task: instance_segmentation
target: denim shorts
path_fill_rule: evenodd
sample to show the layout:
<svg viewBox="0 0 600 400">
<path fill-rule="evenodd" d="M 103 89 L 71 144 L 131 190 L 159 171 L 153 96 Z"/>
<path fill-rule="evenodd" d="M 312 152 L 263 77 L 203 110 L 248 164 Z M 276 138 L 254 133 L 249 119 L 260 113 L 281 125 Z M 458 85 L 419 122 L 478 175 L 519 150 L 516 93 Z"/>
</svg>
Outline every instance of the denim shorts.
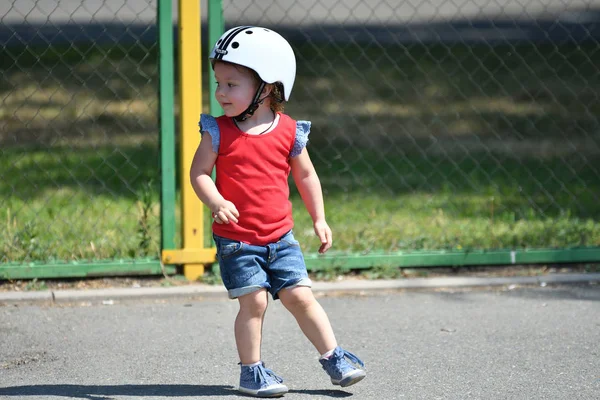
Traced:
<svg viewBox="0 0 600 400">
<path fill-rule="evenodd" d="M 275 300 L 278 299 L 278 292 L 282 289 L 297 286 L 311 287 L 312 283 L 308 276 L 303 255 L 298 242 L 290 231 L 276 242 L 262 246 L 253 245 L 213 235 L 215 241 L 222 280 L 228 292 L 229 298 L 234 299 L 261 289 L 266 288 Z"/>
</svg>

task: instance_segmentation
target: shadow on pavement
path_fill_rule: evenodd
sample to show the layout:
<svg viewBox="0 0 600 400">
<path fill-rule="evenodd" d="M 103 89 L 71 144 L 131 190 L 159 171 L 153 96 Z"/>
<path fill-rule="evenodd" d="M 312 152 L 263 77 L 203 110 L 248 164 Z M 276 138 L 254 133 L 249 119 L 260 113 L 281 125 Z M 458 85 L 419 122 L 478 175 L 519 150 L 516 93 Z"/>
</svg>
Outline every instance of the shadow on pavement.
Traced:
<svg viewBox="0 0 600 400">
<path fill-rule="evenodd" d="M 600 286 L 596 284 L 572 284 L 574 285 L 553 286 L 553 290 L 549 290 L 546 288 L 528 288 L 525 290 L 521 290 L 517 289 L 504 292 L 505 295 L 527 299 L 538 299 L 562 301 L 567 300 L 592 301 L 599 302 L 600 300 Z"/>
<path fill-rule="evenodd" d="M 289 393 L 295 393 L 311 395 L 317 396 L 326 396 L 336 398 L 341 398 L 353 396 L 354 394 L 339 390 L 325 390 L 290 390 Z"/>
<path fill-rule="evenodd" d="M 111 396 L 138 396 L 143 398 L 151 396 L 180 397 L 223 396 L 230 396 L 237 395 L 234 386 L 214 385 L 158 384 L 134 385 L 75 385 L 67 384 L 43 385 L 37 385 L 17 386 L 0 388 L 0 397 L 5 396 L 59 396 L 69 398 L 73 398 L 97 400 L 112 400 Z"/>
<path fill-rule="evenodd" d="M 530 284 L 520 284 L 497 287 L 484 286 L 480 287 L 446 288 L 434 295 L 439 296 L 448 302 L 462 302 L 475 303 L 479 300 L 471 295 L 482 290 L 486 292 L 493 290 L 498 293 L 498 295 L 524 299 L 528 299 L 552 301 L 576 300 L 583 301 L 592 301 L 596 302 L 600 301 L 600 285 L 593 283 L 575 283 L 553 284 L 551 283 L 544 287 L 535 286 Z M 432 293 L 426 290 L 422 293 Z"/>
<path fill-rule="evenodd" d="M 0 388 L 0 396 L 57 396 L 69 398 L 97 400 L 113 400 L 111 396 L 138 396 L 144 398 L 148 396 L 181 397 L 224 396 L 240 396 L 234 386 L 214 385 L 158 384 L 136 385 L 97 385 L 43 384 L 41 385 L 31 385 Z M 290 390 L 291 393 L 326 396 L 336 398 L 352 397 L 351 393 L 338 390 Z"/>
</svg>

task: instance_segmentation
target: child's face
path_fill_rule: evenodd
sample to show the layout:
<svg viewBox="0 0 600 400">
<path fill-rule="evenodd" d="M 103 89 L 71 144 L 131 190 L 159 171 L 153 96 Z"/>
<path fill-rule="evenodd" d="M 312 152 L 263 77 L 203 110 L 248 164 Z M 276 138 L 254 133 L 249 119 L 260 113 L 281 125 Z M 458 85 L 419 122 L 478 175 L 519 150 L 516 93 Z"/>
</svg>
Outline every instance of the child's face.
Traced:
<svg viewBox="0 0 600 400">
<path fill-rule="evenodd" d="M 252 101 L 258 86 L 253 76 L 251 71 L 244 67 L 222 62 L 217 62 L 214 66 L 214 70 L 217 86 L 215 96 L 224 111 L 226 116 L 230 117 L 234 117 L 245 111 Z"/>
</svg>

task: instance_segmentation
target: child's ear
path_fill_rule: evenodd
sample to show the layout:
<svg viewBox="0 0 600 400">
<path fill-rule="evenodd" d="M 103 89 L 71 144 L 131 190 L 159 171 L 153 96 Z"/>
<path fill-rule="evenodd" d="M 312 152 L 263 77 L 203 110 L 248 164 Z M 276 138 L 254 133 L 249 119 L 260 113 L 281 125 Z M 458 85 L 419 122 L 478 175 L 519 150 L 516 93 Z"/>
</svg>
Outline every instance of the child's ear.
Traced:
<svg viewBox="0 0 600 400">
<path fill-rule="evenodd" d="M 266 84 L 263 89 L 261 93 L 261 97 L 269 96 L 273 90 L 274 88 L 274 84 Z"/>
</svg>

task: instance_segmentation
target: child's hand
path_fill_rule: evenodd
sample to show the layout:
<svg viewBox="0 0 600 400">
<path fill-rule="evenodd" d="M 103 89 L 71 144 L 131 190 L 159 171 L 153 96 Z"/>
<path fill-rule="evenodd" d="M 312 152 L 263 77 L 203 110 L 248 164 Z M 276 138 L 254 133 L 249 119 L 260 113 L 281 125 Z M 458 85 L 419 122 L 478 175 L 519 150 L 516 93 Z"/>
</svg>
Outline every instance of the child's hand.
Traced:
<svg viewBox="0 0 600 400">
<path fill-rule="evenodd" d="M 319 238 L 321 242 L 321 245 L 318 252 L 322 254 L 326 252 L 332 245 L 332 232 L 330 228 L 327 223 L 328 222 L 322 221 L 316 221 L 314 224 L 314 230 L 316 234 Z"/>
<path fill-rule="evenodd" d="M 224 199 L 220 204 L 218 204 L 213 208 L 212 213 L 213 218 L 216 223 L 221 224 L 228 224 L 231 222 L 238 222 L 239 213 L 233 203 Z"/>
</svg>

